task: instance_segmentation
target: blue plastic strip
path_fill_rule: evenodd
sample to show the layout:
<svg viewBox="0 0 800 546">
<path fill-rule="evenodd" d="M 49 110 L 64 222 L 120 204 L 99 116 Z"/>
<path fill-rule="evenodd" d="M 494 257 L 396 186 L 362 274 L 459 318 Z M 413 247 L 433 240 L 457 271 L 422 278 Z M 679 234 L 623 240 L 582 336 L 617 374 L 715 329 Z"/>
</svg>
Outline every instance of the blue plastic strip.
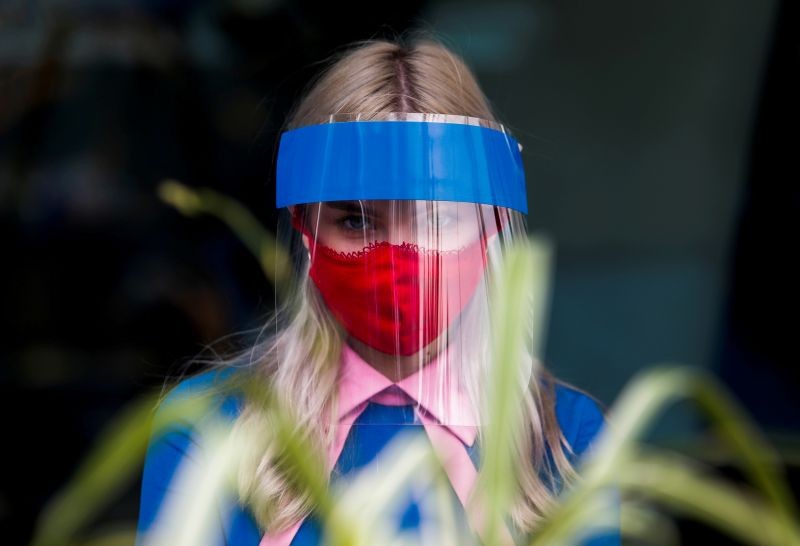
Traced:
<svg viewBox="0 0 800 546">
<path fill-rule="evenodd" d="M 518 144 L 514 138 L 499 130 L 474 125 L 420 121 L 354 121 L 312 125 L 285 132 L 281 139 L 277 164 L 277 189 L 276 202 L 278 207 L 323 201 L 370 199 L 398 199 L 455 201 L 479 203 L 507 207 L 527 214 L 527 197 L 524 170 Z"/>
</svg>

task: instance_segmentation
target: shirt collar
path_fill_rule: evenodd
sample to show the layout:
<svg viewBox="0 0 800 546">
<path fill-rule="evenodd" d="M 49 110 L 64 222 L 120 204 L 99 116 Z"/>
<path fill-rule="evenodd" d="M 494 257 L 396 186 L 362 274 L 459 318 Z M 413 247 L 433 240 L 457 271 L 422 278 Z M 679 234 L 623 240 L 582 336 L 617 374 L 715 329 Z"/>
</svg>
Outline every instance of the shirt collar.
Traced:
<svg viewBox="0 0 800 546">
<path fill-rule="evenodd" d="M 457 381 L 448 381 L 453 371 L 450 366 L 440 364 L 450 357 L 447 351 L 426 365 L 419 371 L 395 383 L 368 364 L 348 344 L 343 345 L 339 383 L 338 416 L 340 421 L 363 404 L 391 387 L 401 390 L 423 411 L 450 430 L 454 434 L 466 445 L 470 446 L 474 443 L 477 433 L 477 422 L 469 399 Z M 449 383 L 454 383 L 453 388 L 443 388 Z"/>
</svg>

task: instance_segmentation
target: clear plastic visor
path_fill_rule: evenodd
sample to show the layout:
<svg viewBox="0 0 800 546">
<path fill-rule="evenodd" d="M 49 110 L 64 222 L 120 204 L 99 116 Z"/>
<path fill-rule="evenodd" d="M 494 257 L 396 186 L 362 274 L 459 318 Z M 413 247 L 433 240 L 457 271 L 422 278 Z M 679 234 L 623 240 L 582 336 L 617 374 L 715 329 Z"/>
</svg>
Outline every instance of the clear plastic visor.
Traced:
<svg viewBox="0 0 800 546">
<path fill-rule="evenodd" d="M 363 402 L 379 406 L 369 410 L 382 418 L 407 424 L 412 413 L 417 423 L 459 426 L 469 440 L 469 428 L 477 425 L 482 385 L 491 369 L 490 352 L 491 335 L 489 278 L 503 254 L 504 248 L 518 237 L 525 237 L 524 216 L 518 211 L 498 206 L 464 202 L 413 200 L 356 200 L 319 202 L 289 207 L 300 267 L 308 276 L 303 288 L 311 308 L 319 314 L 320 329 L 332 324 L 343 340 L 339 394 L 340 412 L 364 410 Z M 383 408 L 397 405 L 414 409 L 411 413 Z"/>
<path fill-rule="evenodd" d="M 486 242 L 508 224 L 510 211 L 501 207 L 459 202 L 410 200 L 354 200 L 315 203 L 308 205 L 299 205 L 294 212 L 310 241 L 344 253 L 360 252 L 377 243 L 387 243 L 395 245 L 410 245 L 426 251 L 455 252 L 481 241 Z"/>
</svg>

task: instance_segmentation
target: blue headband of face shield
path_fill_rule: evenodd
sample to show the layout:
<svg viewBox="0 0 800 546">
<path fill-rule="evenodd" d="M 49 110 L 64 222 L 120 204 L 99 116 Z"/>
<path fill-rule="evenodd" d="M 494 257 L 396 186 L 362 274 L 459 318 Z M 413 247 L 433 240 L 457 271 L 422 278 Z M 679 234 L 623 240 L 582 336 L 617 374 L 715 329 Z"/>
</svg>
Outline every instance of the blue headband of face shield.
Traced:
<svg viewBox="0 0 800 546">
<path fill-rule="evenodd" d="M 471 202 L 509 208 L 527 214 L 527 197 L 524 171 L 518 142 L 503 130 L 474 123 L 404 120 L 334 122 L 307 126 L 282 133 L 277 162 L 277 188 L 276 203 L 278 207 L 325 201 L 362 200 L 429 200 Z M 480 121 L 475 119 L 456 116 L 461 119 Z"/>
</svg>

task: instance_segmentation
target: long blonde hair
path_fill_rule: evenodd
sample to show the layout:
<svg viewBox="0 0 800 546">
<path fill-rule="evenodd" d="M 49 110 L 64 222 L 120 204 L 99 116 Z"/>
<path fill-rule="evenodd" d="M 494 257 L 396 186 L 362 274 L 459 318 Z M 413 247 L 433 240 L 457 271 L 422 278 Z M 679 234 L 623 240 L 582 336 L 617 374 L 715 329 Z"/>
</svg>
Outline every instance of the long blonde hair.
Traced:
<svg viewBox="0 0 800 546">
<path fill-rule="evenodd" d="M 458 56 L 436 41 L 422 37 L 406 44 L 380 40 L 361 42 L 342 54 L 317 78 L 285 124 L 288 129 L 323 122 L 340 113 L 364 113 L 364 120 L 372 113 L 399 112 L 418 112 L 463 115 L 495 121 L 487 100 L 469 69 Z M 261 377 L 265 378 L 282 403 L 290 409 L 307 441 L 324 454 L 333 440 L 333 423 L 319 418 L 323 415 L 333 415 L 336 404 L 339 359 L 346 334 L 328 312 L 315 287 L 306 274 L 300 276 L 295 300 L 287 305 L 269 325 L 275 332 L 265 340 L 253 346 L 247 353 L 247 363 Z M 523 408 L 524 429 L 516 438 L 514 449 L 518 462 L 518 492 L 511 516 L 515 525 L 523 532 L 531 532 L 554 503 L 553 483 L 573 481 L 575 473 L 567 455 L 569 448 L 559 428 L 554 409 L 554 380 L 538 361 L 534 360 L 533 378 L 525 394 Z M 285 457 L 279 446 L 265 439 L 245 459 L 239 470 L 238 487 L 240 501 L 250 507 L 260 528 L 281 531 L 310 513 L 313 507 L 307 494 L 295 487 L 282 469 L 281 457 Z M 253 406 L 246 405 L 233 426 L 238 431 L 268 430 L 265 414 Z M 483 371 L 472 375 L 469 391 L 476 404 L 480 404 L 479 376 Z M 548 463 L 548 447 L 553 464 Z M 476 358 L 484 359 L 482 351 Z"/>
</svg>

